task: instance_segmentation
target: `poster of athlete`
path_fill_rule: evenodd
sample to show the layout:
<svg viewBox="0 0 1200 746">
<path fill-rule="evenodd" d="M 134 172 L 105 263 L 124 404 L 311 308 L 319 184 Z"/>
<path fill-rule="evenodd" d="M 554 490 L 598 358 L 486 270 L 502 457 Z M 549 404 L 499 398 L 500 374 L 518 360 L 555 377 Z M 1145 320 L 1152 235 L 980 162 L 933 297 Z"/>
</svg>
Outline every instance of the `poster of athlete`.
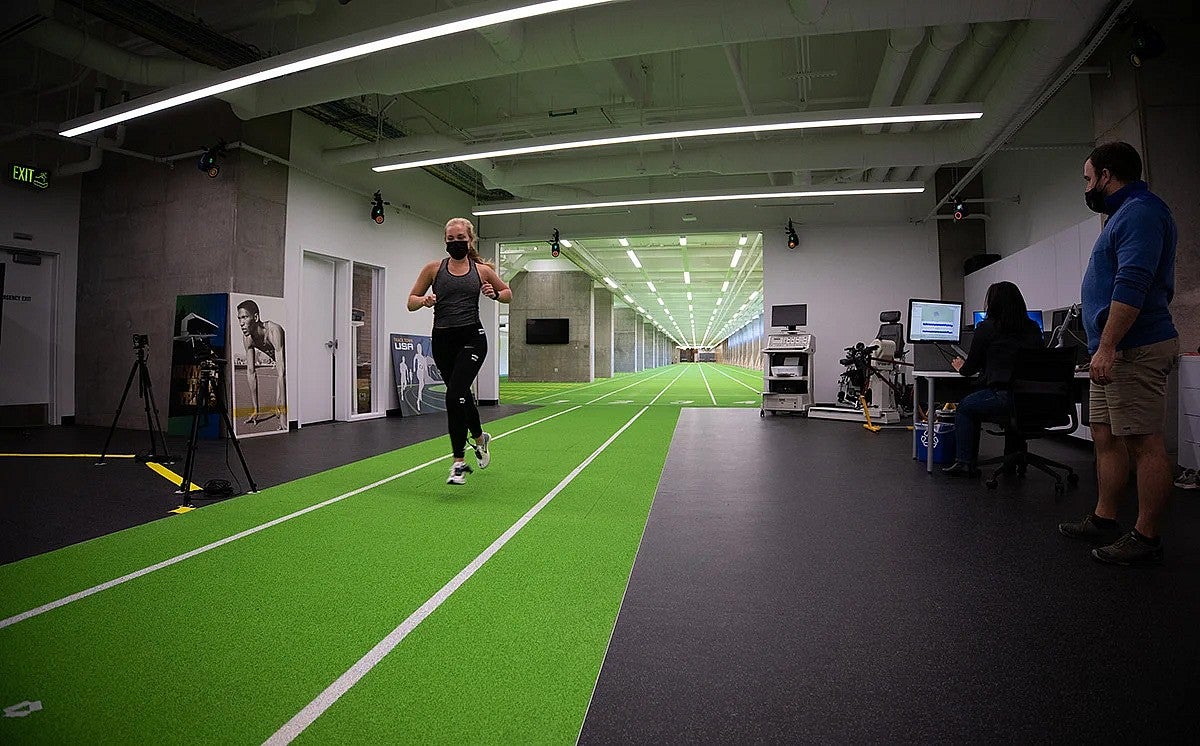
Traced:
<svg viewBox="0 0 1200 746">
<path fill-rule="evenodd" d="M 445 388 L 441 375 L 433 361 L 430 336 L 390 334 L 394 378 L 402 416 L 408 416 L 445 411 Z"/>
<path fill-rule="evenodd" d="M 232 370 L 226 391 L 232 390 L 232 420 L 237 437 L 246 437 L 286 432 L 288 425 L 286 390 L 289 348 L 286 343 L 286 333 L 280 322 L 285 316 L 286 307 L 283 299 L 255 295 L 229 294 L 229 312 L 231 319 L 236 319 L 237 325 L 230 324 L 229 356 Z"/>
</svg>

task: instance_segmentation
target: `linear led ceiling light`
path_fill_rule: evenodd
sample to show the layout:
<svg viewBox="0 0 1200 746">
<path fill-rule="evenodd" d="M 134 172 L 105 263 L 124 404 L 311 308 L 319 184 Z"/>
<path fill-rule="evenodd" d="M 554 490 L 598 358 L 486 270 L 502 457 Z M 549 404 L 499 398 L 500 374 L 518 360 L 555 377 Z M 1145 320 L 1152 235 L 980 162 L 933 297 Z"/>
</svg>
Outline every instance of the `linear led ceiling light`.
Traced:
<svg viewBox="0 0 1200 746">
<path fill-rule="evenodd" d="M 630 241 L 626 238 L 623 237 L 618 239 L 619 242 L 622 247 L 629 247 L 630 245 Z"/>
<path fill-rule="evenodd" d="M 602 280 L 610 287 L 614 289 L 618 287 L 617 283 L 610 278 L 606 277 Z"/>
<path fill-rule="evenodd" d="M 984 115 L 979 103 L 966 103 L 853 109 L 694 122 L 688 128 L 680 128 L 678 122 L 626 130 L 607 130 L 532 138 L 511 142 L 505 147 L 492 143 L 463 147 L 460 151 L 431 156 L 427 153 L 411 155 L 372 167 L 377 172 L 408 169 L 459 161 L 495 158 L 640 142 L 763 132 L 862 126 L 871 125 L 980 119 Z"/>
<path fill-rule="evenodd" d="M 657 293 L 657 291 L 656 287 L 653 282 L 649 281 L 646 282 L 648 283 L 646 283 L 648 287 L 653 293 Z"/>
<path fill-rule="evenodd" d="M 59 134 L 66 137 L 72 137 L 177 106 L 288 75 L 407 45 L 513 21 L 610 3 L 617 0 L 555 0 L 536 2 L 506 0 L 487 4 L 492 9 L 481 13 L 478 5 L 454 9 L 435 15 L 438 22 L 425 26 L 432 19 L 412 19 L 369 31 L 314 45 L 229 70 L 209 79 L 171 88 L 70 121 Z"/>
<path fill-rule="evenodd" d="M 687 237 L 685 236 L 680 236 L 679 239 L 679 245 L 682 246 L 686 246 L 687 244 Z"/>
<path fill-rule="evenodd" d="M 743 246 L 747 243 L 748 239 L 747 235 L 743 233 L 740 237 L 738 242 L 739 246 Z"/>
<path fill-rule="evenodd" d="M 629 304 L 634 304 L 634 303 L 633 299 L 627 294 L 623 296 L 624 300 Z"/>
<path fill-rule="evenodd" d="M 742 192 L 694 192 L 661 197 L 636 197 L 571 204 L 511 203 L 475 207 L 471 212 L 476 216 L 488 216 L 625 206 L 679 203 L 831 196 L 886 195 L 922 193 L 926 186 L 918 182 L 889 182 L 874 184 L 863 184 L 856 188 L 821 188 L 797 191 L 790 187 Z"/>
<path fill-rule="evenodd" d="M 564 238 L 559 240 L 562 247 L 567 248 L 572 248 L 573 244 L 567 239 Z"/>
<path fill-rule="evenodd" d="M 686 270 L 683 274 L 684 276 L 684 280 L 685 284 L 690 284 L 691 280 L 690 279 L 690 272 Z"/>
<path fill-rule="evenodd" d="M 729 281 L 724 281 L 722 285 L 721 292 L 723 293 L 727 291 L 729 286 Z"/>
<path fill-rule="evenodd" d="M 732 258 L 730 266 L 732 268 L 736 268 L 739 262 L 743 252 L 741 248 L 735 250 Z"/>
<path fill-rule="evenodd" d="M 687 294 L 687 298 L 689 301 L 693 301 L 692 292 L 688 291 Z"/>
<path fill-rule="evenodd" d="M 635 267 L 640 269 L 642 266 L 638 258 L 632 249 L 631 249 L 626 252 L 631 261 Z"/>
</svg>

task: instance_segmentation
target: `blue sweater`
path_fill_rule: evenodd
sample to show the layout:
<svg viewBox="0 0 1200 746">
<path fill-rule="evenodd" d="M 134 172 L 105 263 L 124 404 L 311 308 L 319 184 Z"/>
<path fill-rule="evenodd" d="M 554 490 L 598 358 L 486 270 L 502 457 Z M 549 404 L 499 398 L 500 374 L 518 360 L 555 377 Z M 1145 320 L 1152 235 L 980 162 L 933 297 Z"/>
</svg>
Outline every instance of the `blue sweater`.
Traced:
<svg viewBox="0 0 1200 746">
<path fill-rule="evenodd" d="M 1156 343 L 1178 337 L 1168 307 L 1173 297 L 1177 234 L 1176 225 L 1166 204 L 1149 190 L 1144 180 L 1127 185 L 1105 199 L 1105 208 L 1110 217 L 1104 226 L 1094 246 L 1081 288 L 1082 316 L 1088 339 L 1089 353 L 1096 353 L 1112 301 L 1117 301 L 1140 309 L 1140 313 L 1117 347 L 1122 350 Z"/>
</svg>

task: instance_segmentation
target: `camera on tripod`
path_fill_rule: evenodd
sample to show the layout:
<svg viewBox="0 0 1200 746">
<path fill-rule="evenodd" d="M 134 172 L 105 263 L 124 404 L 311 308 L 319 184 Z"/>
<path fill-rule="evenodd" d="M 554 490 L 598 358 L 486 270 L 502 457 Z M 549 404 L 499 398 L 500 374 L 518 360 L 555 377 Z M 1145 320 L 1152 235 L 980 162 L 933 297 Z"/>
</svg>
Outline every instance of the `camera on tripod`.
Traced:
<svg viewBox="0 0 1200 746">
<path fill-rule="evenodd" d="M 140 351 L 148 346 L 148 334 L 133 334 L 132 337 L 134 345 L 134 349 Z"/>
</svg>

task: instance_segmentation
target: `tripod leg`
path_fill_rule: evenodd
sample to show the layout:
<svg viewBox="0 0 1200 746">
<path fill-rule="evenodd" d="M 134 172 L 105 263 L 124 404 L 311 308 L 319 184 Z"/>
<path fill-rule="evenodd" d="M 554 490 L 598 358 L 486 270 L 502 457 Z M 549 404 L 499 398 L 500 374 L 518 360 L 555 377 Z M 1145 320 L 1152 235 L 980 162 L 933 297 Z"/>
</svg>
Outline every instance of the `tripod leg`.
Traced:
<svg viewBox="0 0 1200 746">
<path fill-rule="evenodd" d="M 148 428 L 150 429 L 152 446 L 151 453 L 157 455 L 159 463 L 173 463 L 165 437 L 165 433 L 161 427 L 158 408 L 153 396 L 152 384 L 148 369 L 143 363 L 142 370 L 147 405 L 147 414 Z M 162 447 L 161 456 L 154 442 L 156 432 Z M 153 419 L 149 416 L 152 409 Z"/>
<path fill-rule="evenodd" d="M 227 430 L 228 437 L 232 440 L 234 447 L 242 466 L 250 486 L 250 493 L 258 493 L 258 488 L 251 474 L 237 438 L 223 398 L 222 391 L 219 382 L 215 389 L 218 410 Z"/>
<path fill-rule="evenodd" d="M 107 436 L 99 458 L 95 464 L 99 465 L 106 463 L 105 458 L 119 420 L 120 415 L 129 393 L 135 376 L 138 370 L 138 364 L 136 360 L 131 369 L 122 395 L 114 416 L 113 421 Z"/>
<path fill-rule="evenodd" d="M 204 412 L 207 395 L 202 384 L 198 393 L 204 396 L 197 399 L 197 407 L 194 411 L 187 448 L 183 478 L 179 489 L 185 497 L 185 504 L 190 506 L 191 502 L 190 496 L 191 492 L 192 476 L 194 465 L 199 423 L 200 419 Z"/>
</svg>

